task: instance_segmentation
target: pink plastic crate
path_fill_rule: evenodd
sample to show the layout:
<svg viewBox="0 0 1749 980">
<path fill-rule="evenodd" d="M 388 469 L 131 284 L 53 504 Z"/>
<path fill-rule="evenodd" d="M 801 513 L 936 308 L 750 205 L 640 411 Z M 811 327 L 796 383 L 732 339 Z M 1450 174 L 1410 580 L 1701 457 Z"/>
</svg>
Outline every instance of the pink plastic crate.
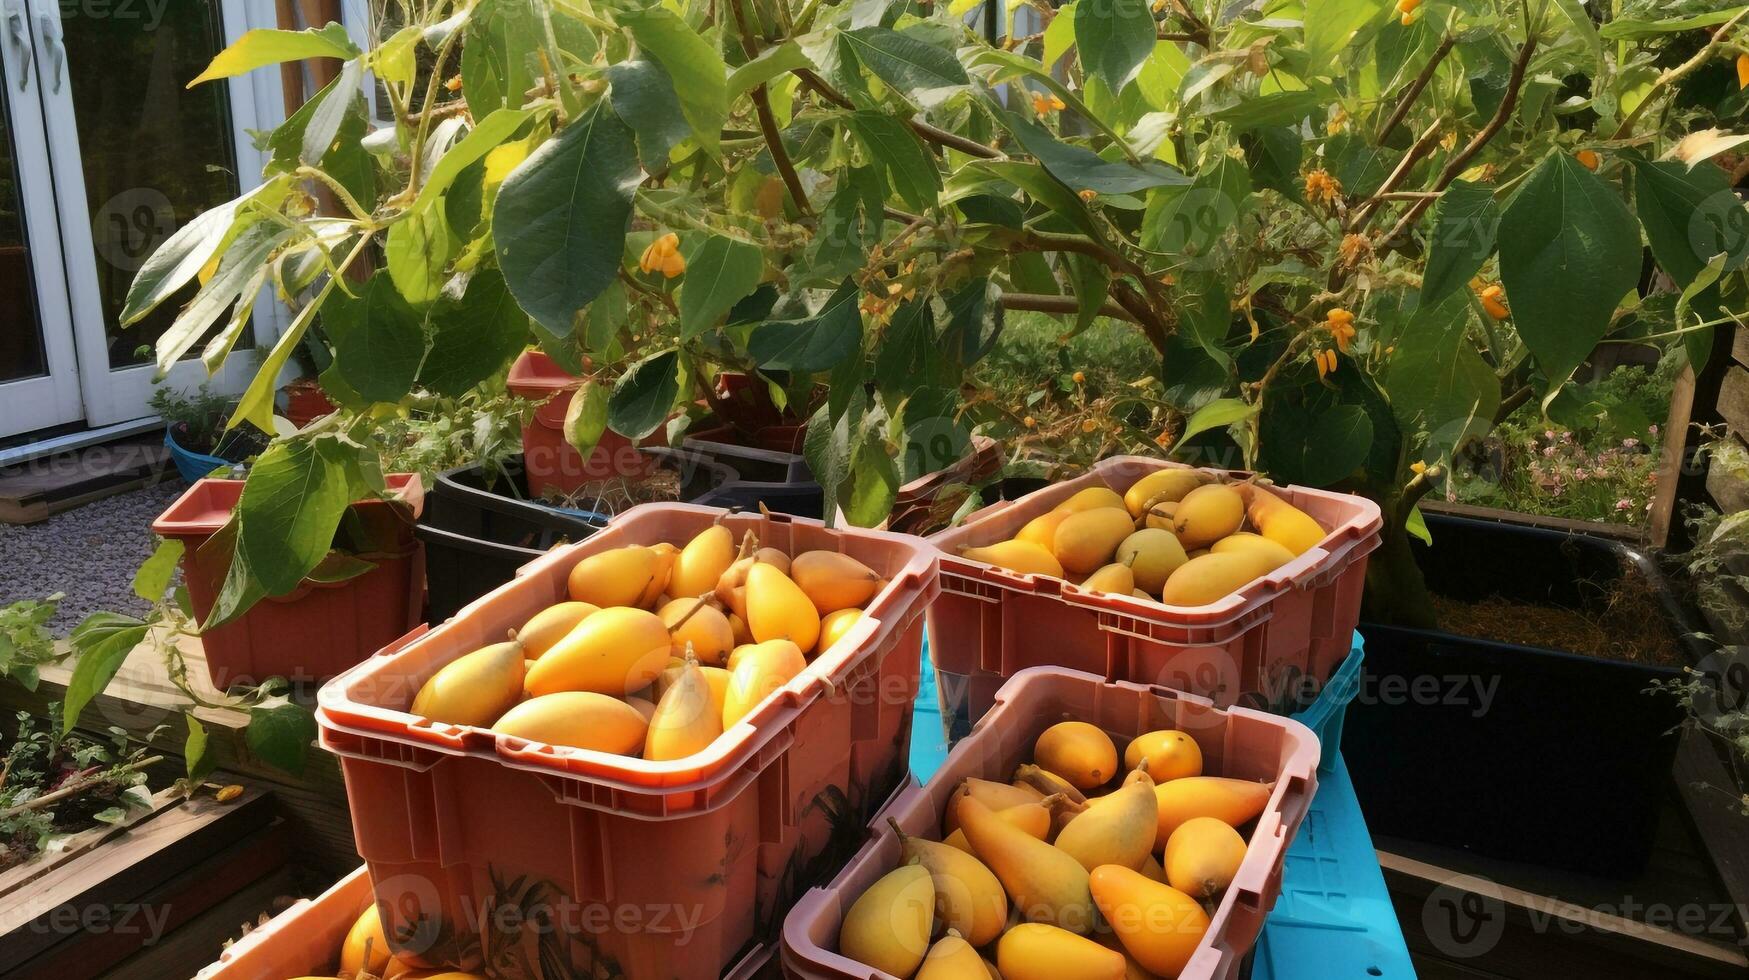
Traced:
<svg viewBox="0 0 1749 980">
<path fill-rule="evenodd" d="M 359 555 L 377 566 L 361 575 L 338 582 L 305 581 L 289 594 L 263 598 L 238 619 L 201 635 L 210 680 L 220 691 L 236 684 L 255 684 L 277 675 L 299 683 L 322 681 L 355 664 L 422 621 L 424 601 L 424 547 L 413 538 L 413 525 L 423 507 L 423 487 L 417 474 L 389 474 L 386 480 L 392 499 L 361 501 L 352 505 L 352 514 L 385 549 L 381 552 Z M 182 568 L 197 621 L 204 621 L 217 599 L 229 567 L 229 554 L 213 554 L 202 547 L 227 523 L 242 494 L 243 480 L 202 479 L 194 484 L 152 523 L 154 533 L 184 542 Z"/>
<path fill-rule="evenodd" d="M 1233 980 L 1279 893 L 1285 853 L 1315 794 L 1319 747 L 1316 736 L 1297 721 L 1241 708 L 1221 710 L 1202 698 L 1141 684 L 1104 682 L 1098 675 L 1055 668 L 1034 668 L 1017 673 L 1000 691 L 991 710 L 953 750 L 931 781 L 900 794 L 868 827 L 871 840 L 830 884 L 807 892 L 784 921 L 782 963 L 787 976 L 809 980 L 888 980 L 888 974 L 838 954 L 837 940 L 844 913 L 868 887 L 899 864 L 902 846 L 887 821 L 889 817 L 907 834 L 938 841 L 945 808 L 955 789 L 969 776 L 1006 782 L 1020 764 L 1030 761 L 1033 744 L 1047 727 L 1067 718 L 1089 722 L 1110 733 L 1120 750 L 1136 735 L 1169 727 L 1191 734 L 1203 752 L 1205 774 L 1277 783 L 1267 806 L 1248 832 L 1248 849 L 1235 880 L 1222 895 L 1207 932 L 1178 980 Z"/>
<path fill-rule="evenodd" d="M 564 960 L 585 975 L 740 977 L 769 957 L 783 913 L 799 891 L 826 878 L 860 845 L 863 824 L 905 778 L 925 609 L 937 592 L 935 551 L 917 539 L 878 532 L 836 529 L 784 515 L 730 514 L 723 521 L 736 537 L 752 529 L 762 544 L 793 553 L 821 548 L 850 554 L 890 579 L 849 635 L 703 752 L 683 760 L 656 762 L 531 742 L 466 726 L 432 723 L 405 711 L 421 684 L 454 658 L 500 639 L 538 610 L 566 597 L 568 571 L 587 555 L 630 544 L 683 543 L 724 514 L 716 508 L 654 503 L 632 509 L 583 543 L 554 550 L 435 630 L 416 633 L 322 688 L 318 716 L 322 745 L 340 756 L 359 850 L 371 869 L 380 906 L 390 911 L 390 935 L 419 935 L 423 949 L 401 952 L 471 966 L 483 927 L 538 906 L 556 925 L 542 954 Z"/>
<path fill-rule="evenodd" d="M 341 945 L 352 925 L 373 900 L 367 869 L 361 866 L 314 899 L 302 899 L 264 925 L 256 927 L 225 950 L 216 962 L 202 969 L 194 980 L 285 980 L 297 977 L 331 975 L 337 969 Z"/>
<path fill-rule="evenodd" d="M 1170 607 L 1153 600 L 1085 591 L 1061 579 L 1017 573 L 960 557 L 960 548 L 1003 541 L 1083 488 L 1107 486 L 1121 494 L 1146 473 L 1182 465 L 1145 457 L 1113 457 L 1075 479 L 1056 483 L 1018 500 L 999 502 L 974 513 L 965 523 L 929 538 L 941 551 L 941 596 L 928 613 L 932 655 L 939 669 L 943 716 L 959 732 L 983 715 L 1003 681 L 1032 666 L 1062 666 L 1111 678 L 1160 685 L 1208 697 L 1218 704 L 1277 709 L 1292 706 L 1309 685 L 1321 684 L 1348 654 L 1364 587 L 1367 556 L 1377 547 L 1381 522 L 1379 507 L 1364 497 L 1295 487 L 1269 488 L 1318 520 L 1329 532 L 1323 542 L 1287 564 L 1215 603 L 1199 607 Z"/>
</svg>

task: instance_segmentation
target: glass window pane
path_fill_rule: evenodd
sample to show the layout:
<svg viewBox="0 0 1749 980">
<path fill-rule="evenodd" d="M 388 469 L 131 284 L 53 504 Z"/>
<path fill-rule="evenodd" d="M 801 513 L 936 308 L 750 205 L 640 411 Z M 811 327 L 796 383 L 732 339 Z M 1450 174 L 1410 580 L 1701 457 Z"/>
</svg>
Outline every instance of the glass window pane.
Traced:
<svg viewBox="0 0 1749 980">
<path fill-rule="evenodd" d="M 9 102 L 11 85 L 0 85 L 0 382 L 40 376 L 47 372 L 34 274 L 21 205 L 20 180 L 13 149 Z"/>
</svg>

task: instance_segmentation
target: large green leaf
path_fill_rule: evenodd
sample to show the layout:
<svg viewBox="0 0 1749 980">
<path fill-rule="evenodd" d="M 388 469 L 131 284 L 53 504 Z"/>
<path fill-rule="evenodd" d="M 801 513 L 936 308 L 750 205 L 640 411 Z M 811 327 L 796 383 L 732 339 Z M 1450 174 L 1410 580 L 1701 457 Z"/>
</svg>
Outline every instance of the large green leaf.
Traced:
<svg viewBox="0 0 1749 980">
<path fill-rule="evenodd" d="M 1400 430 L 1419 435 L 1419 455 L 1430 462 L 1447 459 L 1470 438 L 1483 435 L 1492 427 L 1501 397 L 1499 380 L 1467 336 L 1474 321 L 1474 306 L 1466 290 L 1448 294 L 1442 303 L 1425 299 L 1404 330 L 1415 340 L 1400 346 L 1390 361 L 1382 382 Z"/>
<path fill-rule="evenodd" d="M 1637 283 L 1642 264 L 1637 221 L 1613 188 L 1566 153 L 1556 151 L 1536 169 L 1505 210 L 1500 223 L 1500 266 L 1517 330 L 1551 384 L 1551 392 L 1564 383 L 1606 333 L 1619 302 Z"/>
<path fill-rule="evenodd" d="M 199 340 L 219 317 L 236 302 L 251 283 L 259 284 L 260 272 L 271 254 L 290 239 L 293 232 L 279 223 L 259 221 L 244 228 L 223 256 L 215 273 L 157 341 L 156 354 L 159 374 L 166 372 Z"/>
<path fill-rule="evenodd" d="M 751 243 L 721 235 L 709 235 L 698 238 L 686 254 L 686 272 L 679 298 L 681 337 L 689 340 L 710 328 L 741 300 L 757 288 L 762 278 L 764 262 L 761 250 Z"/>
<path fill-rule="evenodd" d="M 1017 161 L 978 160 L 967 165 L 960 170 L 961 175 L 991 177 L 1020 189 L 1040 205 L 1073 224 L 1076 229 L 1091 236 L 1101 236 L 1103 232 L 1093 218 L 1084 201 L 1039 164 Z"/>
<path fill-rule="evenodd" d="M 246 31 L 233 43 L 218 53 L 203 72 L 186 85 L 190 88 L 207 81 L 236 76 L 266 65 L 317 58 L 354 59 L 360 53 L 341 24 L 330 22 L 321 28 L 302 31 L 259 29 Z"/>
<path fill-rule="evenodd" d="M 329 285 L 299 312 L 288 328 L 275 343 L 242 396 L 226 424 L 228 429 L 247 421 L 263 433 L 272 434 L 274 430 L 273 419 L 274 401 L 279 385 L 279 376 L 294 352 L 301 345 L 304 335 L 332 289 L 332 279 Z"/>
<path fill-rule="evenodd" d="M 964 89 L 969 83 L 969 78 L 953 53 L 910 35 L 882 27 L 866 27 L 841 34 L 862 64 L 901 94 L 924 108 L 931 108 Z"/>
<path fill-rule="evenodd" d="M 1739 268 L 1749 253 L 1743 229 L 1749 224 L 1749 213 L 1731 188 L 1722 169 L 1711 165 L 1693 168 L 1679 162 L 1653 162 L 1637 155 L 1628 156 L 1635 174 L 1635 205 L 1655 259 L 1680 287 L 1692 283 L 1716 254 L 1727 254 L 1726 269 Z"/>
<path fill-rule="evenodd" d="M 98 612 L 90 615 L 71 631 L 69 640 L 78 658 L 66 690 L 62 706 L 61 729 L 64 733 L 72 730 L 87 704 L 105 689 L 131 651 L 145 641 L 150 629 L 147 623 L 136 618 L 109 612 Z"/>
<path fill-rule="evenodd" d="M 324 316 L 324 331 L 334 347 L 334 370 L 357 395 L 374 402 L 396 403 L 410 391 L 427 348 L 420 315 L 406 301 L 389 275 L 379 270 L 355 298 L 342 295 L 327 300 Z"/>
<path fill-rule="evenodd" d="M 701 146 L 714 155 L 719 154 L 720 134 L 728 115 L 727 68 L 717 49 L 670 9 L 659 6 L 615 11 L 616 19 L 630 30 L 640 49 L 657 60 L 672 79 L 683 112 Z"/>
<path fill-rule="evenodd" d="M 478 122 L 465 137 L 450 147 L 426 176 L 412 207 L 415 211 L 435 203 L 439 197 L 446 193 L 462 171 L 508 140 L 533 114 L 523 110 L 498 109 L 491 112 Z"/>
<path fill-rule="evenodd" d="M 229 202 L 210 208 L 179 228 L 148 256 L 130 285 L 120 318 L 124 326 L 137 321 L 196 277 L 231 234 L 239 210 L 245 202 L 260 194 L 267 184 Z M 275 186 L 283 187 L 283 181 L 274 181 Z"/>
<path fill-rule="evenodd" d="M 1214 161 L 1188 185 L 1176 184 L 1150 190 L 1141 228 L 1142 245 L 1152 251 L 1189 258 L 1199 258 L 1207 255 L 1221 237 L 1236 226 L 1248 203 L 1251 193 L 1250 176 L 1241 161 L 1223 155 Z"/>
<path fill-rule="evenodd" d="M 1735 18 L 1745 9 L 1743 5 L 1733 5 L 1729 8 L 1684 16 L 1661 19 L 1635 18 L 1631 17 L 1614 20 L 1599 31 L 1601 38 L 1608 40 L 1631 40 L 1661 34 L 1676 33 L 1721 25 Z"/>
<path fill-rule="evenodd" d="M 1341 76 L 1353 59 L 1340 57 L 1356 32 L 1381 16 L 1387 7 L 1385 0 L 1306 0 L 1304 8 L 1306 61 L 1313 70 L 1328 76 Z"/>
<path fill-rule="evenodd" d="M 838 498 L 846 519 L 852 526 L 869 527 L 877 525 L 890 514 L 899 484 L 900 474 L 894 458 L 878 426 L 866 425 L 854 450 L 848 486 L 839 490 Z"/>
<path fill-rule="evenodd" d="M 459 301 L 446 296 L 432 309 L 428 317 L 430 347 L 419 370 L 419 383 L 437 394 L 459 397 L 500 372 L 529 342 L 529 319 L 512 297 L 499 271 L 487 268 L 472 274 Z"/>
<path fill-rule="evenodd" d="M 317 737 L 317 726 L 310 709 L 284 699 L 278 700 L 249 708 L 249 724 L 245 731 L 246 743 L 253 754 L 277 768 L 295 775 L 302 774 L 309 748 Z"/>
<path fill-rule="evenodd" d="M 851 128 L 866 149 L 872 161 L 879 164 L 885 172 L 890 186 L 909 207 L 922 211 L 936 206 L 941 189 L 941 178 L 935 162 L 912 131 L 896 117 L 876 111 L 856 111 L 850 117 Z"/>
<path fill-rule="evenodd" d="M 826 503 L 825 514 L 829 527 L 835 521 L 836 507 L 832 506 L 842 498 L 844 488 L 850 479 L 855 448 L 854 439 L 861 431 L 868 400 L 867 392 L 860 385 L 834 386 L 835 395 L 840 390 L 846 391 L 841 407 L 835 412 L 830 402 L 821 406 L 809 420 L 804 436 L 804 456 L 816 481 L 820 483 Z"/>
<path fill-rule="evenodd" d="M 176 568 L 185 551 L 185 543 L 179 538 L 160 538 L 153 552 L 135 573 L 131 585 L 134 594 L 149 603 L 156 603 L 163 599 L 173 580 Z"/>
<path fill-rule="evenodd" d="M 533 0 L 479 0 L 467 22 L 467 34 L 462 47 L 463 92 L 470 110 L 477 119 L 498 108 L 520 109 L 536 80 L 537 54 L 544 46 L 544 33 Z"/>
<path fill-rule="evenodd" d="M 755 58 L 735 68 L 730 74 L 727 84 L 728 96 L 732 99 L 789 71 L 812 67 L 813 63 L 797 42 L 790 40 L 764 51 Z"/>
<path fill-rule="evenodd" d="M 1299 202 L 1303 195 L 1303 183 L 1300 172 L 1304 149 L 1303 139 L 1296 130 L 1286 127 L 1263 127 L 1245 134 L 1242 143 L 1253 181 L 1257 186 L 1274 190 L 1290 200 Z"/>
<path fill-rule="evenodd" d="M 237 554 L 246 564 L 250 574 L 270 596 L 292 592 L 329 552 L 341 518 L 352 497 L 345 455 L 348 450 L 332 438 L 275 443 L 263 452 L 251 469 L 237 507 Z"/>
<path fill-rule="evenodd" d="M 1456 179 L 1447 189 L 1434 209 L 1428 259 L 1421 292 L 1421 303 L 1436 304 L 1465 285 L 1481 268 L 1495 248 L 1501 215 L 1491 186 Z"/>
<path fill-rule="evenodd" d="M 446 266 L 457 244 L 450 234 L 440 200 L 430 205 L 410 210 L 403 219 L 390 226 L 384 249 L 384 256 L 387 273 L 406 302 L 422 306 L 435 300 L 442 289 Z"/>
<path fill-rule="evenodd" d="M 1184 429 L 1178 436 L 1177 445 L 1186 445 L 1197 435 L 1247 420 L 1256 415 L 1258 408 L 1239 399 L 1225 398 L 1210 402 L 1195 411 L 1187 421 Z"/>
<path fill-rule="evenodd" d="M 620 269 L 635 189 L 641 178 L 632 132 L 615 114 L 604 99 L 530 154 L 504 181 L 496 199 L 493 221 L 495 251 L 504 277 L 520 306 L 557 336 L 569 336 L 577 313 L 614 281 Z"/>
<path fill-rule="evenodd" d="M 1074 191 L 1090 190 L 1103 194 L 1127 194 L 1162 186 L 1189 185 L 1190 179 L 1164 164 L 1149 162 L 1141 164 L 1107 161 L 1089 149 L 1060 141 L 1041 126 L 1018 114 L 1005 112 L 1000 115 L 1003 124 L 1012 131 L 1023 148 L 1037 159 L 1051 174 Z"/>
<path fill-rule="evenodd" d="M 646 357 L 627 370 L 616 383 L 608 407 L 608 425 L 615 431 L 635 441 L 648 436 L 661 426 L 672 410 L 679 391 L 677 350 L 668 349 Z"/>
<path fill-rule="evenodd" d="M 1146 0 L 1077 0 L 1074 24 L 1074 37 L 1083 69 L 1089 76 L 1102 79 L 1112 93 L 1119 93 L 1136 76 L 1145 60 L 1153 53 L 1157 39 L 1157 27 Z"/>
<path fill-rule="evenodd" d="M 630 123 L 637 134 L 639 155 L 645 169 L 655 174 L 667 170 L 671 150 L 692 133 L 672 80 L 657 62 L 651 59 L 634 59 L 610 66 L 605 73 L 612 86 L 611 95 L 615 114 Z"/>
<path fill-rule="evenodd" d="M 583 383 L 574 394 L 566 412 L 562 431 L 567 442 L 585 459 L 589 459 L 606 430 L 609 418 L 611 394 L 606 387 L 592 379 Z"/>
<path fill-rule="evenodd" d="M 336 141 L 344 122 L 357 106 L 356 94 L 363 76 L 362 64 L 358 59 L 346 62 L 332 85 L 322 90 L 330 95 L 314 100 L 316 104 L 307 119 L 299 149 L 299 162 L 309 166 L 319 166 L 335 147 Z"/>
<path fill-rule="evenodd" d="M 1269 434 L 1269 469 L 1278 479 L 1316 487 L 1328 486 L 1350 476 L 1363 466 L 1373 441 L 1373 422 L 1364 407 L 1354 404 L 1337 404 L 1311 417 L 1300 416 L 1297 420 L 1304 427 L 1290 437 L 1278 428 Z"/>
<path fill-rule="evenodd" d="M 748 342 L 748 352 L 762 369 L 809 373 L 829 370 L 851 355 L 862 350 L 862 322 L 858 304 L 859 289 L 847 279 L 815 315 L 801 320 L 768 322 L 755 329 Z"/>
</svg>

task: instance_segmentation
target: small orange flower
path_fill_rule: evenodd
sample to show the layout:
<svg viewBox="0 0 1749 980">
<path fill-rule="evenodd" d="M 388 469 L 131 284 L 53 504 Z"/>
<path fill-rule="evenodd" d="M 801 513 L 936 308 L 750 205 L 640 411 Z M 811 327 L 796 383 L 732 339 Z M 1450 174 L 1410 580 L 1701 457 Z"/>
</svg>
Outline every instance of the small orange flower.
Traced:
<svg viewBox="0 0 1749 980">
<path fill-rule="evenodd" d="M 453 93 L 459 91 L 462 87 L 462 79 L 459 73 L 447 79 L 444 84 L 446 90 Z"/>
<path fill-rule="evenodd" d="M 1066 104 L 1058 97 L 1052 94 L 1035 92 L 1032 95 L 1032 103 L 1036 114 L 1042 116 L 1066 108 Z"/>
<path fill-rule="evenodd" d="M 1357 265 L 1365 258 L 1371 254 L 1372 248 L 1370 239 L 1364 234 L 1353 233 L 1344 236 L 1339 247 L 1339 255 L 1344 265 L 1352 266 Z"/>
<path fill-rule="evenodd" d="M 1331 135 L 1339 134 L 1347 128 L 1348 115 L 1344 107 L 1337 105 L 1327 124 L 1327 132 Z"/>
<path fill-rule="evenodd" d="M 1166 431 L 1163 431 L 1155 437 L 1154 442 L 1162 448 L 1169 448 L 1175 440 L 1172 434 Z"/>
<path fill-rule="evenodd" d="M 1749 89 L 1749 54 L 1739 54 L 1736 60 L 1736 70 L 1740 89 Z"/>
<path fill-rule="evenodd" d="M 685 261 L 678 251 L 678 234 L 670 232 L 659 237 L 646 248 L 640 257 L 639 266 L 641 272 L 648 274 L 659 270 L 665 278 L 672 279 L 682 274 L 686 267 Z"/>
<path fill-rule="evenodd" d="M 1491 284 L 1479 290 L 1479 296 L 1485 310 L 1489 316 L 1496 320 L 1504 320 L 1510 316 L 1510 310 L 1505 301 L 1505 295 L 1503 287 L 1498 284 Z"/>
<path fill-rule="evenodd" d="M 1085 376 L 1083 371 L 1077 371 L 1072 374 L 1072 379 L 1075 384 L 1083 384 L 1085 381 Z"/>
<path fill-rule="evenodd" d="M 1410 470 L 1418 476 L 1425 474 L 1428 469 L 1428 464 L 1423 460 L 1418 460 L 1410 464 Z"/>
<path fill-rule="evenodd" d="M 1600 166 L 1601 158 L 1595 151 L 1588 149 L 1582 149 L 1575 153 L 1576 160 L 1588 170 L 1595 172 Z"/>
<path fill-rule="evenodd" d="M 1099 428 L 1099 423 L 1095 420 L 1090 418 L 1084 420 L 1081 427 L 1083 433 L 1091 433 L 1095 431 Z"/>
<path fill-rule="evenodd" d="M 1091 203 L 1097 196 L 1097 192 L 1091 189 L 1084 188 L 1078 192 L 1078 196 L 1085 202 Z"/>
<path fill-rule="evenodd" d="M 1334 203 L 1342 194 L 1341 182 L 1323 169 L 1315 169 L 1307 173 L 1305 184 L 1305 194 L 1310 201 L 1327 205 Z"/>
<path fill-rule="evenodd" d="M 1030 429 L 1035 428 L 1037 424 L 1035 419 L 1032 415 L 1028 415 L 1023 418 L 1022 423 L 1025 428 Z"/>
<path fill-rule="evenodd" d="M 1346 309 L 1334 308 L 1328 314 L 1322 326 L 1331 333 L 1340 350 L 1346 353 L 1357 333 L 1354 323 L 1354 315 Z"/>
</svg>

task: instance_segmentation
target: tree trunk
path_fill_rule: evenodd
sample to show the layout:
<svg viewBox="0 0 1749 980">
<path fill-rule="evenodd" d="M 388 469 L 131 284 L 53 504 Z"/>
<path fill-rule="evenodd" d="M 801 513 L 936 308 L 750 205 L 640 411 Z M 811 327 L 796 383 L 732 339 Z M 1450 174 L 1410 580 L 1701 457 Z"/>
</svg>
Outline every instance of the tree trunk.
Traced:
<svg viewBox="0 0 1749 980">
<path fill-rule="evenodd" d="M 1369 559 L 1365 597 L 1363 601 L 1363 618 L 1369 621 L 1409 628 L 1432 629 L 1437 627 L 1437 619 L 1425 578 L 1416 560 L 1405 522 L 1386 517 L 1379 549 Z M 1390 516 L 1397 508 L 1387 505 L 1384 512 Z"/>
</svg>

